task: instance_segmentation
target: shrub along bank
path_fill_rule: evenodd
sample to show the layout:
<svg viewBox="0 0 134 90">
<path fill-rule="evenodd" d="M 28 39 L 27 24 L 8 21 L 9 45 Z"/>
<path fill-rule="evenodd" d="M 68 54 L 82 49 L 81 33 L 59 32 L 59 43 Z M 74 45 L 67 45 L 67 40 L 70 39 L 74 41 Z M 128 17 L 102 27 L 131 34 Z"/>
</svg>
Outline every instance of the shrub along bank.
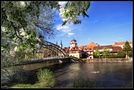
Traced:
<svg viewBox="0 0 134 90">
<path fill-rule="evenodd" d="M 55 83 L 55 80 L 54 73 L 48 69 L 41 69 L 36 73 L 37 79 L 38 79 L 36 83 L 32 84 L 25 84 L 25 82 L 21 84 L 19 83 L 12 86 L 12 88 L 47 88 L 54 87 Z M 23 79 L 24 75 L 23 77 L 18 78 L 18 80 L 21 79 Z"/>
</svg>

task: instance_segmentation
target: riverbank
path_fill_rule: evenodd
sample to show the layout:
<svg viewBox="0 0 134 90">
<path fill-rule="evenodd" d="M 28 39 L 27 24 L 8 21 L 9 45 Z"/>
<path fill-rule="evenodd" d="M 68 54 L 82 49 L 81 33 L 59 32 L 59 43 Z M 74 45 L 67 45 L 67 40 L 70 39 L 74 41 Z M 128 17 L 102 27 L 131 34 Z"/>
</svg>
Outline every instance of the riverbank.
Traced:
<svg viewBox="0 0 134 90">
<path fill-rule="evenodd" d="M 133 62 L 132 58 L 127 59 L 123 58 L 99 58 L 89 59 L 83 58 L 85 59 L 80 59 L 84 62 L 89 63 L 97 63 L 95 62 L 100 63 L 110 63 L 123 62 L 132 63 Z"/>
</svg>

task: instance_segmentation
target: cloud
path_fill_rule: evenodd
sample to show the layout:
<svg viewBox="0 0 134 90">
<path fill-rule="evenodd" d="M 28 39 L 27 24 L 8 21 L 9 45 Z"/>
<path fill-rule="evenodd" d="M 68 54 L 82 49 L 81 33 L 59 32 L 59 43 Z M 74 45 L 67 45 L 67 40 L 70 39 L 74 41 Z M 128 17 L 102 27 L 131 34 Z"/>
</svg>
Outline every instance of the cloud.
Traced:
<svg viewBox="0 0 134 90">
<path fill-rule="evenodd" d="M 63 26 L 60 24 L 56 26 L 56 29 L 63 32 L 68 35 L 70 36 L 75 34 L 72 32 L 71 25 L 67 24 Z"/>
<path fill-rule="evenodd" d="M 62 6 L 60 7 L 65 7 L 65 6 L 67 2 L 68 1 L 59 1 L 58 4 Z"/>
<path fill-rule="evenodd" d="M 69 33 L 67 34 L 69 35 L 73 35 L 75 34 L 71 32 Z"/>
</svg>

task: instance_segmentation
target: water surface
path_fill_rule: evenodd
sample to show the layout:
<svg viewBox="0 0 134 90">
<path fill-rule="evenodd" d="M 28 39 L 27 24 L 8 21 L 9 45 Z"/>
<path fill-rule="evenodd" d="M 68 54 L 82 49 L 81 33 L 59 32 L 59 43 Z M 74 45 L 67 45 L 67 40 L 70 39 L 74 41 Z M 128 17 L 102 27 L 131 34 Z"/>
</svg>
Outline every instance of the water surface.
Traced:
<svg viewBox="0 0 134 90">
<path fill-rule="evenodd" d="M 62 66 L 61 68 L 59 65 L 59 68 L 55 70 L 54 71 L 56 75 L 57 85 L 54 87 L 89 87 L 98 88 L 114 87 L 112 88 L 116 87 L 117 88 L 132 87 L 132 63 L 89 63 L 73 63 L 71 64 Z"/>
</svg>

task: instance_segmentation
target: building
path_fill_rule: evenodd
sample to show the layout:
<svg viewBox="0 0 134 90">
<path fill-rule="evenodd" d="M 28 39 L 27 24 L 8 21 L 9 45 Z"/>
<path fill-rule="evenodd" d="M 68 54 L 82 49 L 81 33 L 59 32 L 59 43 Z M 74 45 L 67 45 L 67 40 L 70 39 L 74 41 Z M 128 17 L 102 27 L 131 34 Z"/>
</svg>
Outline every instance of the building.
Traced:
<svg viewBox="0 0 134 90">
<path fill-rule="evenodd" d="M 126 42 L 116 42 L 111 46 L 118 46 L 122 48 L 123 50 L 123 47 L 125 43 Z M 132 46 L 133 48 L 132 42 L 129 41 L 129 43 L 132 49 Z"/>
<path fill-rule="evenodd" d="M 82 56 L 82 54 L 80 49 L 77 45 L 77 42 L 74 38 L 72 41 L 71 39 L 70 46 L 71 47 L 66 47 L 63 49 L 67 54 L 68 52 L 69 56 L 73 56 L 79 58 L 83 57 Z"/>
<path fill-rule="evenodd" d="M 116 53 L 114 54 L 119 53 L 117 52 L 124 50 L 122 48 L 118 46 L 106 45 L 104 46 L 98 46 L 94 47 L 94 51 L 95 53 L 97 49 L 101 54 L 105 49 L 107 50 L 111 53 Z"/>
<path fill-rule="evenodd" d="M 93 54 L 93 50 L 88 50 L 87 52 L 88 56 L 87 59 L 94 59 Z"/>
<path fill-rule="evenodd" d="M 69 48 L 71 47 L 64 47 L 63 50 L 67 53 L 69 53 Z"/>
<path fill-rule="evenodd" d="M 94 47 L 98 46 L 98 44 L 93 42 L 90 43 L 84 46 L 80 46 L 79 48 L 85 52 L 87 53 L 87 58 L 89 59 L 93 59 L 93 55 L 94 51 L 93 53 Z"/>
<path fill-rule="evenodd" d="M 81 51 L 77 45 L 77 42 L 75 39 L 71 40 L 70 44 L 69 55 L 69 56 L 73 56 L 79 58 L 80 58 L 82 54 L 81 55 Z"/>
<path fill-rule="evenodd" d="M 82 46 L 78 47 L 82 50 L 94 50 L 92 49 L 96 46 L 98 46 L 98 44 L 93 42 L 90 43 L 84 46 Z"/>
<path fill-rule="evenodd" d="M 87 50 L 91 50 L 89 51 L 94 50 L 94 47 L 98 46 L 98 44 L 93 42 L 89 43 L 87 46 Z"/>
<path fill-rule="evenodd" d="M 117 54 L 119 52 L 123 50 L 123 45 L 124 47 L 125 42 L 115 42 L 114 44 L 110 45 L 100 45 L 94 42 L 88 43 L 90 44 L 79 46 L 78 48 L 77 43 L 77 42 L 74 38 L 72 41 L 71 39 L 70 46 L 71 47 L 66 47 L 65 46 L 64 51 L 70 55 L 71 56 L 77 57 L 78 58 L 82 58 L 80 57 L 84 58 L 93 59 L 94 57 L 93 58 L 94 51 L 95 53 L 97 49 L 101 54 L 105 49 L 107 50 L 111 53 Z M 132 43 L 133 42 L 129 42 L 130 45 L 133 49 Z"/>
</svg>

